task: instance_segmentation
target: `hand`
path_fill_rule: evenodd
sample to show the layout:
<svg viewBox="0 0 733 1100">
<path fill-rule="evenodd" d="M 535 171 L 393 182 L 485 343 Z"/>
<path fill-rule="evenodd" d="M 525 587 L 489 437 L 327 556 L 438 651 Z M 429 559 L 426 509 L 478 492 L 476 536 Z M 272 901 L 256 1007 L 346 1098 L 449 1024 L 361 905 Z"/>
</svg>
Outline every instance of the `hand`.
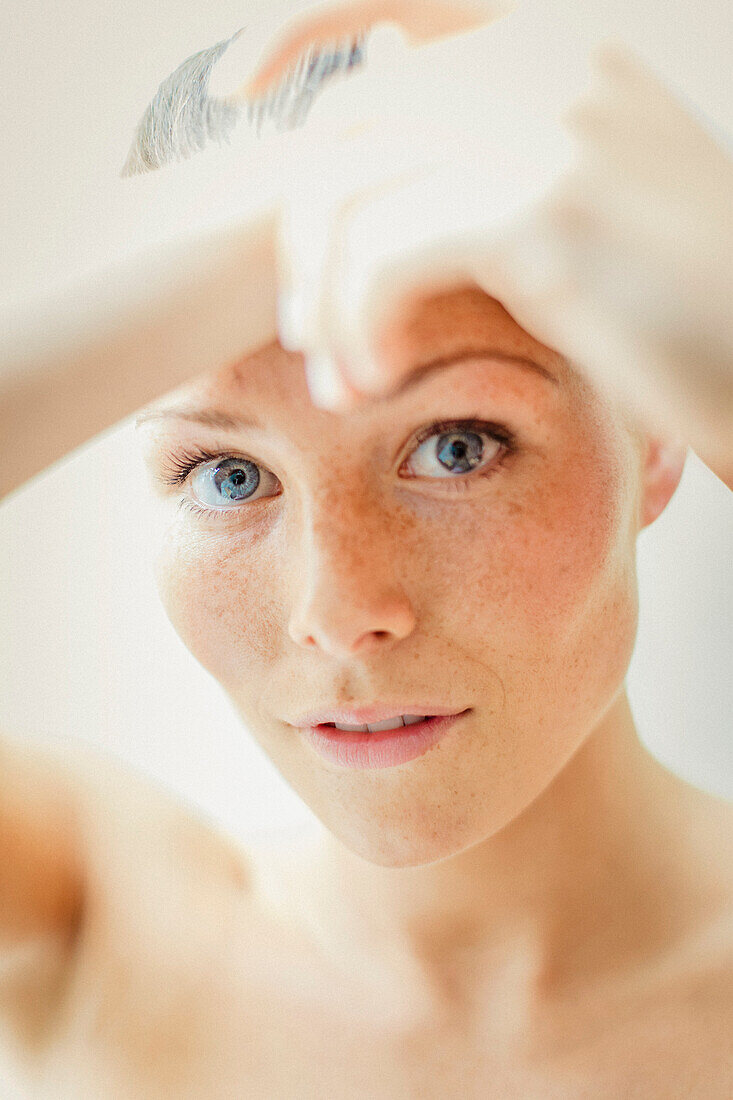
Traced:
<svg viewBox="0 0 733 1100">
<path fill-rule="evenodd" d="M 566 122 L 580 144 L 577 167 L 552 193 L 506 255 L 507 273 L 512 270 L 508 307 L 532 333 L 560 350 L 602 385 L 608 386 L 630 402 L 638 414 L 659 429 L 682 436 L 729 486 L 733 480 L 733 302 L 730 289 L 733 254 L 733 162 L 692 113 L 625 48 L 607 46 L 598 54 L 599 78 L 593 90 L 568 114 Z"/>
<path fill-rule="evenodd" d="M 733 313 L 729 305 L 730 259 L 733 254 L 733 166 L 724 152 L 695 116 L 624 47 L 599 50 L 594 86 L 566 116 L 563 130 L 574 137 L 578 146 L 573 165 L 560 175 L 541 202 L 527 205 L 513 232 L 493 237 L 477 224 L 474 250 L 461 243 L 452 261 L 494 296 L 535 336 L 560 351 L 593 379 L 623 395 L 653 427 L 687 440 L 728 485 L 733 478 L 730 429 L 733 407 Z M 317 349 L 313 340 L 308 361 L 309 382 L 315 401 L 328 407 L 349 408 L 363 394 L 384 394 L 398 381 L 378 356 L 362 357 Z M 349 199 L 347 185 L 332 207 L 330 234 L 344 236 L 347 220 L 365 199 Z M 438 280 L 452 265 L 444 254 L 437 263 L 415 267 L 414 277 Z M 352 136 L 346 159 L 359 152 L 358 139 Z M 392 290 L 395 308 L 399 307 L 399 279 Z M 331 266 L 330 285 L 342 278 Z M 381 181 L 383 190 L 395 185 L 395 178 Z M 525 133 L 517 132 L 517 145 L 528 141 Z M 339 253 L 338 244 L 330 243 L 331 258 Z"/>
</svg>

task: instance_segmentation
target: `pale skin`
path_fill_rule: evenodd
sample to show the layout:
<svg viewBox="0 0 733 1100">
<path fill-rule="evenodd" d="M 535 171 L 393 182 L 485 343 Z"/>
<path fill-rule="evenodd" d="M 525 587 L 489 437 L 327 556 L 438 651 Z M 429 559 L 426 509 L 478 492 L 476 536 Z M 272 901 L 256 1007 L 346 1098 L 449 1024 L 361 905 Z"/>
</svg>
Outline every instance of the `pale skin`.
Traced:
<svg viewBox="0 0 733 1100">
<path fill-rule="evenodd" d="M 290 231 L 285 267 L 290 303 L 280 311 L 284 344 L 308 352 L 309 390 L 320 407 L 344 410 L 355 394 L 386 394 L 394 381 L 393 367 L 373 351 L 375 333 L 399 296 L 400 269 L 407 263 L 409 280 L 431 285 L 462 259 L 469 277 L 504 304 L 518 322 L 547 344 L 558 348 L 603 390 L 614 393 L 665 438 L 684 439 L 727 486 L 733 488 L 733 329 L 730 293 L 733 246 L 733 164 L 727 144 L 668 80 L 663 80 L 630 42 L 609 42 L 599 20 L 598 39 L 582 63 L 588 66 L 588 88 L 561 112 L 544 116 L 544 102 L 565 63 L 572 69 L 587 48 L 574 45 L 565 58 L 550 46 L 546 62 L 531 69 L 535 107 L 554 142 L 572 141 L 574 158 L 553 180 L 538 205 L 531 201 L 503 238 L 473 258 L 460 232 L 447 249 L 434 249 L 441 227 L 432 225 L 433 239 L 423 253 L 413 240 L 396 264 L 377 249 L 373 256 L 363 236 L 350 245 L 350 232 L 377 193 L 391 192 L 391 219 L 409 221 L 417 199 L 412 191 L 400 209 L 391 153 L 381 158 L 379 184 L 349 175 L 353 165 L 370 165 L 395 108 L 377 79 L 370 90 L 369 111 L 384 113 L 373 131 L 353 125 L 325 170 L 328 188 L 317 185 L 301 230 Z M 411 43 L 422 43 L 497 20 L 520 4 L 487 1 L 465 4 L 403 0 L 339 0 L 307 11 L 276 42 L 244 89 L 254 95 L 273 88 L 304 44 L 340 40 L 385 20 L 396 24 Z M 522 74 L 537 28 L 519 21 L 502 40 L 503 57 L 513 57 L 512 71 Z M 463 97 L 486 104 L 480 134 L 493 129 L 496 89 L 466 83 Z M 325 172 L 318 133 L 309 140 L 319 155 L 304 152 L 306 186 Z M 454 130 L 446 141 L 436 126 L 431 136 L 432 153 L 450 164 L 454 155 Z M 527 144 L 525 126 L 517 125 L 506 143 L 506 154 Z M 244 62 L 235 49 L 224 57 L 230 80 Z M 490 217 L 483 208 L 474 227 L 479 237 Z M 442 200 L 445 209 L 455 202 L 449 186 Z M 455 53 L 442 64 L 460 71 Z M 401 133 L 410 130 L 409 115 L 400 121 Z M 466 149 L 482 139 L 465 135 Z M 455 126 L 461 127 L 461 107 L 456 105 Z M 558 14 L 557 4 L 536 4 Z M 491 156 L 483 169 L 491 177 Z"/>
<path fill-rule="evenodd" d="M 590 86 L 562 117 L 544 119 L 556 141 L 572 135 L 578 154 L 573 168 L 556 179 L 539 205 L 525 210 L 502 246 L 471 256 L 470 277 L 501 302 L 528 331 L 563 353 L 603 391 L 617 394 L 656 434 L 685 441 L 726 485 L 733 489 L 733 310 L 730 303 L 730 258 L 733 253 L 733 167 L 728 151 L 685 101 L 631 49 L 599 42 L 589 62 Z M 345 191 L 333 176 L 342 164 L 371 163 L 375 141 L 348 125 L 327 171 L 330 185 L 299 221 L 306 229 L 304 241 L 291 241 L 279 257 L 277 288 L 274 277 L 278 214 L 194 243 L 163 263 L 150 257 L 114 286 L 122 314 L 77 330 L 71 344 L 39 323 L 30 347 L 0 340 L 0 437 L 6 444 L 0 471 L 0 496 L 155 397 L 256 348 L 272 330 L 277 294 L 282 345 L 305 353 L 309 392 L 318 407 L 344 411 L 367 395 L 385 395 L 405 369 L 372 352 L 382 310 L 401 309 L 399 270 L 373 268 L 361 247 L 355 251 L 361 293 L 331 306 L 354 271 L 341 261 L 350 218 L 365 198 L 358 172 Z M 416 47 L 490 23 L 518 6 L 510 0 L 344 0 L 307 7 L 277 31 L 253 72 L 245 38 L 234 41 L 214 70 L 211 94 L 237 99 L 272 95 L 300 50 L 346 41 L 386 21 L 397 26 Z M 454 246 L 438 260 L 429 248 L 417 282 L 440 286 L 453 277 Z M 301 148 L 305 179 L 323 175 L 323 132 Z M 552 56 L 532 78 L 537 104 L 544 103 L 543 80 L 553 82 L 564 57 Z M 509 39 L 517 72 L 524 72 L 529 24 Z M 313 278 L 313 244 L 327 240 L 325 271 Z M 524 148 L 528 136 L 520 125 L 507 145 Z M 309 322 L 292 330 L 293 301 Z M 129 302 L 130 286 L 147 288 L 135 307 Z M 338 319 L 338 334 L 320 323 L 327 316 Z M 65 301 L 61 312 L 75 312 L 75 303 Z M 106 376 L 103 393 L 96 389 L 99 374 Z M 459 253 L 466 239 L 452 242 Z M 438 270 L 446 258 L 451 272 Z"/>
<path fill-rule="evenodd" d="M 274 344 L 164 396 L 148 412 L 182 405 L 259 419 L 262 429 L 216 429 L 174 417 L 148 419 L 139 428 L 164 533 L 155 558 L 161 601 L 184 642 L 230 696 L 247 727 L 323 826 L 316 840 L 268 850 L 234 846 L 149 784 L 80 754 L 64 760 L 3 744 L 2 1006 L 8 1065 L 29 1095 L 43 1097 L 490 1097 L 728 1097 L 731 1092 L 733 869 L 729 807 L 666 771 L 640 744 L 623 687 L 636 629 L 635 540 L 664 509 L 680 478 L 684 454 L 647 434 L 477 288 L 464 287 L 422 300 L 384 335 L 380 353 L 400 378 L 411 363 L 416 385 L 340 414 L 314 407 L 308 400 L 302 357 Z M 414 762 L 374 772 L 343 771 L 316 758 L 287 719 L 314 706 L 426 697 L 471 711 L 438 746 Z M 157 479 L 181 446 L 251 458 L 262 471 L 258 500 L 206 518 L 177 507 L 195 486 L 163 486 Z M 505 454 L 483 436 L 490 474 L 452 490 L 429 444 L 417 477 L 414 433 L 436 421 L 470 418 L 511 427 L 517 446 Z"/>
</svg>

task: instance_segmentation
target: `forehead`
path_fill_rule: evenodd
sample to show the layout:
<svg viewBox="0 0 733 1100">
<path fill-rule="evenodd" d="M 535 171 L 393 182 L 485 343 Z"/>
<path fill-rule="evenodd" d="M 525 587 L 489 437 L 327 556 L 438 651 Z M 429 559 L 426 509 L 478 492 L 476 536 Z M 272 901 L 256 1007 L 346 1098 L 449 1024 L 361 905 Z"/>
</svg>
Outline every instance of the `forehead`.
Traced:
<svg viewBox="0 0 733 1100">
<path fill-rule="evenodd" d="M 437 359 L 449 359 L 471 347 L 530 359 L 559 378 L 573 374 L 562 355 L 542 343 L 521 327 L 500 302 L 473 284 L 464 285 L 432 292 L 416 290 L 396 302 L 376 335 L 375 350 L 378 358 L 398 375 L 408 368 Z M 302 370 L 302 356 L 298 353 L 289 353 L 275 342 L 246 356 L 220 373 L 212 382 L 255 383 L 266 375 L 268 389 L 282 385 L 292 386 L 294 372 Z"/>
<path fill-rule="evenodd" d="M 559 353 L 543 344 L 518 324 L 502 304 L 473 283 L 431 293 L 415 291 L 396 304 L 377 338 L 377 351 L 381 358 L 400 366 L 404 360 L 433 353 L 449 356 L 451 352 L 460 350 L 468 342 L 486 342 L 507 353 L 526 356 L 558 373 L 567 365 Z"/>
<path fill-rule="evenodd" d="M 347 433 L 358 425 L 384 424 L 383 417 L 411 412 L 430 398 L 438 414 L 440 402 L 460 399 L 465 403 L 499 400 L 511 402 L 515 411 L 523 408 L 536 421 L 549 417 L 553 422 L 571 410 L 576 421 L 601 415 L 597 389 L 557 352 L 526 331 L 499 302 L 472 283 L 437 291 L 415 293 L 403 298 L 380 330 L 376 348 L 378 356 L 391 366 L 384 394 L 334 418 L 334 413 L 314 406 L 307 386 L 303 355 L 286 349 L 276 340 L 211 373 L 197 377 L 176 392 L 183 399 L 172 403 L 168 394 L 148 419 L 180 428 L 188 419 L 214 428 L 247 424 L 252 427 L 280 425 L 287 437 L 295 429 L 320 433 L 342 422 Z M 173 409 L 185 415 L 169 416 Z"/>
</svg>

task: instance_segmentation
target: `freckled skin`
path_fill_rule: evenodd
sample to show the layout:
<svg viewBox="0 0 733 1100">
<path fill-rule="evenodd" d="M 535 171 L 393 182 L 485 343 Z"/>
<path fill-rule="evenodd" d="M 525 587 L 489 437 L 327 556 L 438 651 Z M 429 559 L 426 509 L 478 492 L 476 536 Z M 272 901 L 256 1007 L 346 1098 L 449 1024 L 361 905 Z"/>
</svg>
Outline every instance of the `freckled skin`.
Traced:
<svg viewBox="0 0 733 1100">
<path fill-rule="evenodd" d="M 167 613 L 189 650 L 220 683 L 276 767 L 332 833 L 367 861 L 398 868 L 428 863 L 466 849 L 502 829 L 536 799 L 598 724 L 621 690 L 634 643 L 637 618 L 635 539 L 640 526 L 638 437 L 619 412 L 596 393 L 556 354 L 523 331 L 497 302 L 472 287 L 415 302 L 385 334 L 380 353 L 403 366 L 452 353 L 469 342 L 532 358 L 557 375 L 558 385 L 506 363 L 474 359 L 447 367 L 409 392 L 340 415 L 314 408 L 308 399 L 301 357 L 273 345 L 211 379 L 199 380 L 189 389 L 197 400 L 261 418 L 268 432 L 223 440 L 278 476 L 281 494 L 242 506 L 231 519 L 203 519 L 183 512 L 171 521 L 157 560 L 158 583 Z M 424 698 L 472 713 L 429 753 L 407 765 L 371 773 L 333 768 L 316 757 L 287 720 L 324 704 Z M 465 492 L 451 492 L 436 480 L 399 478 L 397 459 L 416 430 L 437 420 L 473 417 L 509 425 L 519 442 L 517 452 Z M 165 440 L 211 444 L 211 431 L 178 422 L 164 430 Z"/>
</svg>

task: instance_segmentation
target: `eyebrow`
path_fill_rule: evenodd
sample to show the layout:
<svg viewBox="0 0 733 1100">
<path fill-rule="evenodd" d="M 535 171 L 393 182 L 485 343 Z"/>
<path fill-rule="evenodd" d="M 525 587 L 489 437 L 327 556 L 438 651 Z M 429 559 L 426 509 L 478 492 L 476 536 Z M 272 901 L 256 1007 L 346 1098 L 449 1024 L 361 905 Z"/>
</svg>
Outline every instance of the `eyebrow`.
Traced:
<svg viewBox="0 0 733 1100">
<path fill-rule="evenodd" d="M 252 418 L 234 417 L 222 410 L 212 409 L 203 409 L 195 406 L 181 405 L 141 412 L 135 420 L 135 429 L 139 428 L 144 423 L 169 419 L 177 419 L 199 423 L 212 428 L 227 430 L 234 430 L 251 427 L 262 428 L 261 424 Z"/>
<path fill-rule="evenodd" d="M 559 385 L 559 379 L 546 368 L 532 359 L 499 351 L 472 347 L 434 359 L 413 369 L 406 378 L 379 400 L 390 400 L 405 393 L 434 373 L 473 358 L 487 358 L 512 365 L 539 375 L 555 385 Z M 236 417 L 220 409 L 204 409 L 190 405 L 179 405 L 144 411 L 137 416 L 135 423 L 136 429 L 144 423 L 172 418 L 199 423 L 215 429 L 226 430 L 239 430 L 243 428 L 263 428 L 257 420 L 247 417 Z"/>
<path fill-rule="evenodd" d="M 470 347 L 437 358 L 413 369 L 401 383 L 391 389 L 387 397 L 399 396 L 420 382 L 427 376 L 437 371 L 474 358 L 488 358 L 524 369 L 540 375 L 555 385 L 559 385 L 559 379 L 546 368 L 531 358 L 482 347 Z"/>
</svg>

